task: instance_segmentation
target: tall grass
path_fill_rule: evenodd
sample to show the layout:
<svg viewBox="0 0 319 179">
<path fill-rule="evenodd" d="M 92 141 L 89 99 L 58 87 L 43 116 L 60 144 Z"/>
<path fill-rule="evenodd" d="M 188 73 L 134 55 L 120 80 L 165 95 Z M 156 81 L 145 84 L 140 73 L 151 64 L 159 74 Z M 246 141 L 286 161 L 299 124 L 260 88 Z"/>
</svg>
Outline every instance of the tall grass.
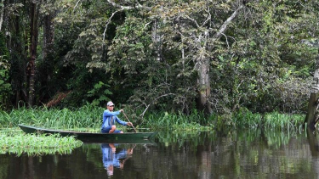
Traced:
<svg viewBox="0 0 319 179">
<path fill-rule="evenodd" d="M 244 111 L 246 112 L 240 112 L 235 114 L 233 118 L 234 122 L 235 123 L 237 128 L 248 128 L 252 129 L 256 128 L 269 129 L 290 130 L 290 129 L 297 130 L 302 130 L 304 126 L 304 122 L 305 116 L 304 114 L 285 114 L 277 112 L 268 113 L 264 114 L 260 114 L 258 113 L 254 114 L 249 111 Z"/>
<path fill-rule="evenodd" d="M 35 125 L 43 127 L 58 128 L 68 128 L 66 129 L 75 128 L 100 128 L 101 123 L 103 108 L 95 107 L 87 105 L 89 106 L 84 106 L 76 110 L 72 110 L 65 108 L 61 110 L 57 109 L 37 108 L 31 109 L 23 108 L 15 109 L 8 113 L 4 111 L 1 112 L 0 123 L 0 127 L 9 127 L 16 126 L 21 123 L 29 125 Z"/>
<path fill-rule="evenodd" d="M 186 115 L 182 113 L 175 114 L 171 114 L 167 112 L 163 112 L 165 113 L 154 113 L 147 116 L 147 119 L 144 125 L 145 125 L 154 129 L 172 129 L 176 131 L 177 130 L 201 130 L 201 131 L 210 129 L 209 126 L 210 125 L 206 126 L 207 122 L 207 120 L 203 114 L 204 113 L 198 113 L 196 112 L 190 115 Z"/>
<path fill-rule="evenodd" d="M 269 113 L 265 115 L 264 116 L 264 126 L 267 128 L 271 128 L 290 129 L 299 129 L 303 128 L 304 118 L 305 120 L 305 115 L 297 114 L 292 115 L 290 114 L 283 114 L 276 112 L 272 112 L 274 113 Z"/>
<path fill-rule="evenodd" d="M 150 128 L 153 130 L 163 130 L 167 129 L 172 130 L 209 130 L 230 128 L 235 129 L 240 129 L 244 128 L 255 129 L 260 128 L 285 130 L 296 129 L 302 129 L 305 115 L 299 114 L 283 114 L 276 112 L 264 114 L 254 113 L 247 110 L 242 110 L 236 113 L 225 114 L 221 115 L 213 114 L 208 117 L 202 113 L 195 110 L 189 116 L 182 113 L 170 113 L 166 112 L 156 113 L 150 113 L 146 115 L 144 120 L 139 120 L 136 118 L 131 118 L 131 120 L 137 128 L 145 127 Z M 49 128 L 70 129 L 99 129 L 102 122 L 102 114 L 105 109 L 100 107 L 96 107 L 89 105 L 87 105 L 75 110 L 72 110 L 65 108 L 61 110 L 57 109 L 37 108 L 32 109 L 22 108 L 16 109 L 9 112 L 0 111 L 0 128 L 17 126 L 17 125 L 22 123 L 28 125 L 32 125 Z M 124 116 L 120 116 L 121 119 L 126 120 Z"/>
</svg>

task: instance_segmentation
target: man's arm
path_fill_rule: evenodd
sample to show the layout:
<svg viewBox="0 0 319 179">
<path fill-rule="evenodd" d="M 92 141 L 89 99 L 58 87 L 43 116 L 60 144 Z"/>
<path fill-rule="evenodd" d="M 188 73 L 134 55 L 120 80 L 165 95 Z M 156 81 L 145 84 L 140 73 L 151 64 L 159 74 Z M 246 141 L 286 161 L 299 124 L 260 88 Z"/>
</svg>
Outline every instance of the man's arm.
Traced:
<svg viewBox="0 0 319 179">
<path fill-rule="evenodd" d="M 118 111 L 113 112 L 106 110 L 105 110 L 103 115 L 106 117 L 115 116 L 119 115 L 120 114 L 120 110 Z"/>
<path fill-rule="evenodd" d="M 123 121 L 116 116 L 115 118 L 116 122 L 124 126 L 128 125 L 127 124 L 127 122 Z"/>
</svg>

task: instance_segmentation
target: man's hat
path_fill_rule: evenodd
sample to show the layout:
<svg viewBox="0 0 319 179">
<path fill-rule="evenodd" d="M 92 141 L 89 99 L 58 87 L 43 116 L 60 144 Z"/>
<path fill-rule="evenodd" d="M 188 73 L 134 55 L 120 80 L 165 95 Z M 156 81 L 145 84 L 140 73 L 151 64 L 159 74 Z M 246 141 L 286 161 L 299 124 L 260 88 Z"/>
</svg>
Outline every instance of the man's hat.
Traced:
<svg viewBox="0 0 319 179">
<path fill-rule="evenodd" d="M 111 101 L 110 100 L 107 104 L 107 106 L 114 106 L 113 102 Z"/>
</svg>

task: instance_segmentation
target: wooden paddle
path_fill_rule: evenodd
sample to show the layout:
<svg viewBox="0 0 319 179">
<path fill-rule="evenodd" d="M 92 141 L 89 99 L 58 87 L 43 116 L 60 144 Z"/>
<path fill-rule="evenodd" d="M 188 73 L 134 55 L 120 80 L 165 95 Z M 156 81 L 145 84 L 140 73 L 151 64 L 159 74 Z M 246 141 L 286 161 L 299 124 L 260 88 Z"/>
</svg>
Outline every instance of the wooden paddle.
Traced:
<svg viewBox="0 0 319 179">
<path fill-rule="evenodd" d="M 127 116 L 124 112 L 125 111 L 122 111 L 127 120 L 130 122 L 130 121 Z M 137 132 L 132 122 L 132 126 L 136 134 L 136 132 Z"/>
</svg>

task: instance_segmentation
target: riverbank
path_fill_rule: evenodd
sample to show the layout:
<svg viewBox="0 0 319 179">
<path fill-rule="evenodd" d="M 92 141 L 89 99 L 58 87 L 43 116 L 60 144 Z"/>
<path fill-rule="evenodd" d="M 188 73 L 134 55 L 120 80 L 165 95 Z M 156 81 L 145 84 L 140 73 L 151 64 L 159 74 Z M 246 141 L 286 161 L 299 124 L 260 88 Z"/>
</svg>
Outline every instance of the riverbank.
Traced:
<svg viewBox="0 0 319 179">
<path fill-rule="evenodd" d="M 149 128 L 153 130 L 166 130 L 189 131 L 198 130 L 202 131 L 213 130 L 221 130 L 229 128 L 234 129 L 265 129 L 286 130 L 303 128 L 305 116 L 304 114 L 284 114 L 276 112 L 261 114 L 243 110 L 237 113 L 218 115 L 220 114 L 213 114 L 208 117 L 201 113 L 196 111 L 189 115 L 186 115 L 182 113 L 173 113 L 165 112 L 149 113 L 142 118 L 138 116 L 138 113 L 125 109 L 126 113 L 137 129 L 142 128 Z M 85 129 L 98 132 L 102 121 L 101 116 L 104 108 L 87 105 L 80 108 L 71 110 L 66 108 L 62 109 L 58 109 L 36 108 L 32 109 L 24 108 L 15 109 L 9 112 L 1 111 L 0 128 L 15 127 L 19 124 L 33 125 L 39 127 L 59 129 L 78 129 L 85 130 Z M 123 115 L 118 116 L 123 120 L 128 121 Z M 118 125 L 124 130 L 128 128 Z"/>
<path fill-rule="evenodd" d="M 51 136 L 25 134 L 18 128 L 18 124 L 23 124 L 46 128 L 57 129 L 66 129 L 80 131 L 99 132 L 101 123 L 101 115 L 105 108 L 89 106 L 84 106 L 78 109 L 72 110 L 66 108 L 61 110 L 57 109 L 37 108 L 31 109 L 25 108 L 15 109 L 9 112 L 1 111 L 0 127 L 7 130 L 1 130 L 0 153 L 15 153 L 19 155 L 26 153 L 30 155 L 71 152 L 75 148 L 83 144 L 72 137 L 63 138 L 55 135 Z M 303 124 L 305 115 L 301 114 L 281 114 L 276 112 L 264 114 L 254 114 L 249 111 L 244 111 L 234 114 L 213 115 L 206 117 L 201 113 L 195 112 L 190 115 L 171 113 L 166 112 L 149 114 L 142 119 L 137 117 L 137 114 L 133 114 L 126 109 L 126 114 L 131 117 L 130 121 L 133 122 L 138 131 L 143 131 L 146 129 L 153 131 L 169 131 L 172 133 L 197 133 L 203 131 L 213 131 L 224 132 L 243 129 L 250 130 L 279 131 L 300 131 L 304 130 Z M 118 128 L 124 131 L 128 131 L 132 128 L 118 125 Z M 119 115 L 121 119 L 126 120 L 125 116 Z"/>
</svg>

